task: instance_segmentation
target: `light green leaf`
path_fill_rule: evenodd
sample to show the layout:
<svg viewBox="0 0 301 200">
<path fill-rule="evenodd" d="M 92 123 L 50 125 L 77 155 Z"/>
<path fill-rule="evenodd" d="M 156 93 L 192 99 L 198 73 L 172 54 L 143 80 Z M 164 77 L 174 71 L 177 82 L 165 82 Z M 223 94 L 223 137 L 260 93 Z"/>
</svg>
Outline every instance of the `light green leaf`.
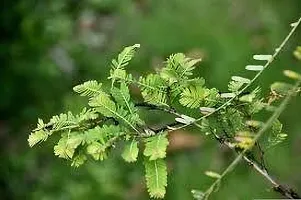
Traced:
<svg viewBox="0 0 301 200">
<path fill-rule="evenodd" d="M 166 92 L 167 87 L 166 82 L 157 74 L 150 74 L 145 77 L 140 77 L 139 83 L 139 87 L 141 90 L 142 95 L 145 101 L 151 104 L 158 105 L 167 105 L 167 90 Z"/>
<path fill-rule="evenodd" d="M 264 61 L 269 61 L 274 57 L 271 55 L 253 55 L 253 59 L 255 60 Z"/>
<path fill-rule="evenodd" d="M 112 62 L 112 68 L 110 71 L 110 75 L 109 79 L 113 80 L 112 81 L 112 88 L 117 78 L 120 79 L 126 79 L 127 75 L 125 69 L 124 71 L 124 67 L 128 65 L 130 60 L 134 57 L 135 53 L 137 48 L 140 48 L 140 44 L 136 44 L 134 45 L 123 48 L 125 49 L 118 55 L 117 59 L 113 59 Z"/>
<path fill-rule="evenodd" d="M 192 75 L 192 70 L 194 70 L 197 63 L 201 61 L 201 59 L 194 59 L 186 57 L 183 53 L 179 53 L 172 55 L 167 59 L 166 63 L 167 63 L 166 67 L 162 68 L 160 75 L 163 79 L 169 82 L 169 85 L 174 84 L 172 83 L 178 82 L 187 78 Z"/>
<path fill-rule="evenodd" d="M 146 178 L 146 183 L 148 190 L 149 193 L 152 198 L 164 198 L 166 192 L 167 180 L 167 168 L 166 164 L 163 159 L 160 159 L 156 160 L 152 160 L 154 161 L 147 160 L 144 162 L 146 174 L 145 176 Z"/>
<path fill-rule="evenodd" d="M 48 137 L 47 131 L 46 133 L 44 130 L 39 130 L 34 132 L 33 132 L 29 135 L 28 142 L 30 147 L 32 147 L 38 143 L 44 141 L 46 141 Z"/>
<path fill-rule="evenodd" d="M 123 51 L 119 54 L 117 59 L 113 59 L 112 61 L 112 65 L 114 69 L 123 69 L 127 64 L 128 66 L 129 61 L 133 58 L 137 48 L 140 48 L 140 44 L 134 44 L 134 45 L 126 47 L 125 47 Z"/>
<path fill-rule="evenodd" d="M 199 86 L 191 86 L 186 88 L 182 91 L 182 92 L 180 96 L 179 102 L 184 106 L 191 108 L 195 108 L 200 107 L 202 101 L 206 100 L 205 99 L 209 94 L 209 90 Z"/>
<path fill-rule="evenodd" d="M 138 153 L 139 151 L 138 146 L 138 142 L 134 140 L 130 141 L 132 142 L 129 142 L 126 144 L 122 154 L 123 159 L 128 162 L 133 162 L 137 161 Z"/>
<path fill-rule="evenodd" d="M 290 70 L 284 70 L 284 72 L 283 72 L 285 76 L 286 76 L 292 79 L 299 80 L 301 79 L 301 74 L 298 73 L 294 71 Z"/>
<path fill-rule="evenodd" d="M 244 68 L 247 70 L 252 71 L 262 71 L 264 68 L 264 66 L 260 65 L 248 65 Z"/>
<path fill-rule="evenodd" d="M 203 192 L 198 190 L 192 190 L 191 192 L 193 196 L 194 199 L 197 200 L 204 200 L 206 196 L 207 195 Z"/>
<path fill-rule="evenodd" d="M 67 159 L 70 158 L 72 158 L 74 154 L 76 148 L 83 142 L 84 136 L 83 134 L 75 132 L 72 133 L 68 134 L 67 134 L 62 137 L 59 141 L 57 145 L 54 146 L 54 152 L 56 156 Z"/>
<path fill-rule="evenodd" d="M 101 160 L 101 161 L 107 158 L 107 155 L 105 151 L 106 151 L 106 146 L 101 144 L 97 142 L 93 142 L 93 143 L 87 146 L 87 153 L 91 155 L 95 160 Z"/>
<path fill-rule="evenodd" d="M 149 157 L 149 160 L 155 160 L 161 158 L 165 158 L 166 156 L 166 150 L 169 143 L 167 138 L 167 134 L 165 133 L 158 133 L 157 135 L 147 138 L 146 141 L 144 153 L 145 156 Z"/>
<path fill-rule="evenodd" d="M 81 153 L 81 154 L 76 155 L 72 160 L 71 166 L 78 167 L 85 163 L 85 162 L 87 159 L 86 155 L 85 155 Z"/>
<path fill-rule="evenodd" d="M 94 80 L 90 80 L 90 81 L 85 82 L 82 84 L 78 85 L 73 88 L 74 91 L 78 93 L 82 96 L 86 96 L 91 97 L 95 96 L 101 93 L 101 88 L 102 84 Z"/>
<path fill-rule="evenodd" d="M 212 178 L 217 178 L 215 179 L 221 178 L 221 175 L 215 172 L 211 171 L 206 171 L 205 174 L 206 175 Z"/>
<path fill-rule="evenodd" d="M 120 86 L 120 88 L 113 87 L 111 91 L 111 93 L 115 100 L 118 104 L 124 107 L 132 114 L 134 113 L 134 106 L 132 102 L 130 102 L 130 95 L 128 87 L 125 83 L 121 83 Z"/>
<path fill-rule="evenodd" d="M 92 107 L 96 107 L 94 108 L 103 115 L 107 117 L 115 117 L 116 115 L 116 106 L 115 104 L 106 93 L 102 92 L 99 95 L 93 98 L 89 101 L 89 105 Z"/>
</svg>

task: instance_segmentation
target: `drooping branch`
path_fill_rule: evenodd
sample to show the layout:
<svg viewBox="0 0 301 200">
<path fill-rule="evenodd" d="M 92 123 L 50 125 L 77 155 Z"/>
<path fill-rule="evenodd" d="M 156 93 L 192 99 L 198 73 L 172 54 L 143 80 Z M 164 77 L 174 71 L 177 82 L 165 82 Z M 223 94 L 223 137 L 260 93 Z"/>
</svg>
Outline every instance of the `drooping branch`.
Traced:
<svg viewBox="0 0 301 200">
<path fill-rule="evenodd" d="M 301 82 L 301 79 L 296 82 L 296 83 L 292 89 L 274 112 L 273 114 L 267 121 L 259 131 L 258 131 L 253 140 L 255 142 L 257 142 L 260 137 L 271 127 L 273 123 L 280 115 L 284 110 L 293 95 L 293 91 L 300 86 Z M 233 170 L 242 159 L 244 159 L 245 153 L 251 149 L 246 149 L 239 153 L 238 155 L 233 161 L 224 171 L 219 178 L 214 181 L 212 185 L 204 193 L 207 199 L 214 189 L 227 174 Z M 263 173 L 260 173 L 272 183 L 276 192 L 278 192 L 283 195 L 287 198 L 292 199 L 298 199 L 301 197 L 292 189 L 287 189 L 281 185 L 280 185 L 275 181 L 268 176 L 267 177 L 267 172 Z M 257 170 L 261 168 L 257 168 L 257 165 L 253 165 L 253 167 Z"/>
</svg>

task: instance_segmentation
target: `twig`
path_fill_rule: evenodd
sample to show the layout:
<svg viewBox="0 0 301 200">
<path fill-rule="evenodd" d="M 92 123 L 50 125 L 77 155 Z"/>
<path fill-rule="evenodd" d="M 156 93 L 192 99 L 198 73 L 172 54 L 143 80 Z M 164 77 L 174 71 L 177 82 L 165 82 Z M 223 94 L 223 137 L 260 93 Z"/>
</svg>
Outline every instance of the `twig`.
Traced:
<svg viewBox="0 0 301 200">
<path fill-rule="evenodd" d="M 242 158 L 251 166 L 261 175 L 268 181 L 270 182 L 273 187 L 274 190 L 279 193 L 286 197 L 291 198 L 300 198 L 296 192 L 295 192 L 291 189 L 289 189 L 278 183 L 268 172 L 264 165 L 259 165 L 258 163 L 247 156 L 245 155 L 244 154 Z M 215 137 L 220 143 L 237 152 L 232 144 L 214 134 Z"/>
<path fill-rule="evenodd" d="M 235 96 L 231 98 L 223 104 L 217 108 L 212 112 L 197 119 L 193 122 L 186 124 L 176 128 L 176 129 L 173 130 L 181 129 L 194 124 L 199 121 L 210 116 L 226 107 L 231 104 L 232 101 L 234 100 L 241 94 L 264 72 L 266 68 L 268 68 L 271 63 L 272 63 L 282 50 L 293 34 L 301 23 L 301 17 L 300 17 L 294 26 L 282 42 L 279 46 L 275 51 L 270 60 L 269 59 L 265 65 L 264 64 L 263 70 L 259 71 L 248 84 L 244 87 L 238 92 L 237 92 Z"/>
<path fill-rule="evenodd" d="M 291 91 L 282 102 L 278 108 L 277 108 L 273 114 L 267 121 L 264 125 L 258 132 L 254 138 L 254 142 L 257 142 L 258 140 L 263 134 L 265 132 L 271 127 L 273 123 L 280 115 L 283 111 L 290 100 L 293 94 L 292 90 L 293 91 L 297 88 L 298 88 L 301 83 L 300 79 L 295 85 Z M 225 176 L 235 168 L 242 158 L 245 159 L 244 157 L 246 152 L 247 151 L 251 149 L 246 149 L 240 153 L 226 169 L 221 175 L 205 192 L 206 198 L 211 194 L 214 189 L 220 182 L 224 176 Z M 292 190 L 294 189 L 287 189 L 280 185 L 268 176 L 267 172 L 263 173 L 264 171 L 261 170 L 260 173 L 273 184 L 274 188 L 275 191 L 278 192 L 283 195 L 287 198 L 292 199 L 300 198 L 300 197 L 297 193 Z M 257 165 L 254 165 L 254 167 L 257 171 L 262 168 L 258 167 L 257 169 Z"/>
</svg>

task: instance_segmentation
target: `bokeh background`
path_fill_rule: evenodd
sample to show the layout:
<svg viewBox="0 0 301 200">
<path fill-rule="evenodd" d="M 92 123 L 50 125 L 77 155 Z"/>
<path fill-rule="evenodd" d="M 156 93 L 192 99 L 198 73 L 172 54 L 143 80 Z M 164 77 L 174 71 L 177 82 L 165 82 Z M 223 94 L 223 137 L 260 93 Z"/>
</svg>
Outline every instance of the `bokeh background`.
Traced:
<svg viewBox="0 0 301 200">
<path fill-rule="evenodd" d="M 77 169 L 70 167 L 67 161 L 54 157 L 52 140 L 32 149 L 27 145 L 27 138 L 32 128 L 34 128 L 38 117 L 48 120 L 52 115 L 68 110 L 79 111 L 84 102 L 72 93 L 72 87 L 81 82 L 90 79 L 106 82 L 110 62 L 124 46 L 140 43 L 141 48 L 129 68 L 132 73 L 141 74 L 153 71 L 169 54 L 177 52 L 202 56 L 203 61 L 197 73 L 206 78 L 208 86 L 226 90 L 231 75 L 240 75 L 253 76 L 244 72 L 244 66 L 250 63 L 254 53 L 272 53 L 290 29 L 289 24 L 297 20 L 301 13 L 301 0 L 125 0 L 3 0 L 0 15 L 1 32 L 0 63 L 0 199 L 66 200 L 95 199 L 126 199 L 137 200 L 149 198 L 145 190 L 142 165 L 129 164 L 122 161 L 119 148 L 113 151 L 111 157 L 103 162 L 91 162 Z M 190 189 L 205 189 L 213 180 L 203 174 L 208 169 L 220 172 L 234 159 L 233 153 L 221 147 L 214 141 L 198 133 L 185 130 L 171 135 L 171 146 L 168 153 L 169 175 L 166 199 L 179 200 L 192 199 Z M 281 117 L 285 132 L 289 134 L 288 140 L 275 148 L 265 152 L 269 170 L 284 183 L 292 186 L 301 192 L 301 130 L 300 126 L 301 98 L 297 97 L 290 104 Z M 228 176 L 212 199 L 223 199 L 236 200 L 258 198 L 279 198 L 261 177 L 242 162 L 237 169 Z M 272 81 L 285 80 L 281 71 L 288 68 L 300 72 L 301 64 L 293 57 L 292 53 L 296 46 L 301 44 L 301 30 L 299 29 L 284 51 L 257 82 L 266 94 Z"/>
</svg>

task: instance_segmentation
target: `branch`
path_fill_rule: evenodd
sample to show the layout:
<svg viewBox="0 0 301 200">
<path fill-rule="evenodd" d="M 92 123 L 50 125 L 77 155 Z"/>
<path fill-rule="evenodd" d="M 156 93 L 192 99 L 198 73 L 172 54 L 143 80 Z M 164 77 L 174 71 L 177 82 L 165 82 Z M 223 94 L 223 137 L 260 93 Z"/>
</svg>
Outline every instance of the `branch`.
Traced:
<svg viewBox="0 0 301 200">
<path fill-rule="evenodd" d="M 272 115 L 258 132 L 254 138 L 254 142 L 257 142 L 258 140 L 263 134 L 265 132 L 271 127 L 273 123 L 280 115 L 284 110 L 291 98 L 295 89 L 298 88 L 301 83 L 301 78 L 300 80 L 296 82 L 295 86 L 292 89 Z M 254 167 L 257 171 L 260 169 L 260 173 L 273 184 L 274 188 L 275 191 L 278 192 L 283 195 L 287 198 L 291 199 L 300 198 L 300 196 L 295 192 L 291 189 L 287 189 L 281 185 L 280 185 L 270 177 L 266 171 L 262 171 L 262 169 L 263 168 L 258 167 L 258 165 L 254 165 Z M 245 149 L 240 153 L 226 169 L 216 181 L 208 188 L 204 194 L 205 194 L 207 199 L 209 196 L 213 191 L 215 187 L 219 184 L 223 177 L 225 176 L 234 169 L 241 160 L 241 159 L 245 159 L 245 154 L 249 149 Z"/>
<path fill-rule="evenodd" d="M 259 173 L 268 181 L 273 185 L 273 190 L 288 198 L 293 199 L 299 199 L 301 198 L 293 189 L 284 187 L 284 186 L 278 183 L 277 182 L 273 177 L 271 177 L 267 171 L 259 166 L 256 162 L 250 159 L 246 156 L 243 156 L 243 159 L 247 162 L 248 162 L 250 166 L 251 166 Z"/>
<path fill-rule="evenodd" d="M 245 155 L 243 155 L 242 159 L 244 159 L 249 165 L 253 167 L 254 171 L 255 170 L 267 180 L 273 187 L 274 191 L 275 191 L 288 198 L 293 199 L 297 199 L 301 198 L 293 189 L 284 187 L 284 186 L 279 183 L 270 175 L 265 167 L 266 166 L 260 166 L 258 163 L 247 156 Z M 222 144 L 233 150 L 238 153 L 237 151 L 232 144 L 221 138 L 215 134 L 214 133 L 215 138 Z"/>
<path fill-rule="evenodd" d="M 265 69 L 269 67 L 270 65 L 276 58 L 283 49 L 286 44 L 289 40 L 300 24 L 301 22 L 301 16 L 288 34 L 279 46 L 280 47 L 276 48 L 274 54 L 273 54 L 271 59 L 267 61 L 268 62 L 264 65 L 263 70 L 259 71 L 248 84 L 239 91 L 237 92 L 235 96 L 231 98 L 223 104 L 217 108 L 212 112 L 197 119 L 193 122 L 186 124 L 176 128 L 175 130 L 181 129 L 194 124 L 199 121 L 210 116 L 226 107 L 231 104 L 232 101 L 234 100 L 246 90 L 254 81 L 258 79 L 258 78 L 265 70 Z M 297 90 L 300 88 L 298 87 L 295 89 Z"/>
</svg>

